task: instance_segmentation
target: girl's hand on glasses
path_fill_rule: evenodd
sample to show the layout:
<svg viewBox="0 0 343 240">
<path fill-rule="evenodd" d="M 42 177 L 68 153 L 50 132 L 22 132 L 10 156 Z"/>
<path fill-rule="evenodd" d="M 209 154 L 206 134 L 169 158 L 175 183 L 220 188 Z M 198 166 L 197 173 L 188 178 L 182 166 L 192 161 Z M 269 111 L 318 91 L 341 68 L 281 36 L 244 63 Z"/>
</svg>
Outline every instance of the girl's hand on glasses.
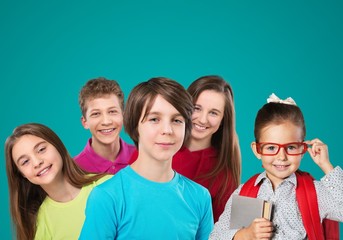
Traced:
<svg viewBox="0 0 343 240">
<path fill-rule="evenodd" d="M 316 138 L 316 139 L 305 141 L 305 143 L 309 145 L 308 151 L 311 157 L 316 164 L 322 169 L 325 174 L 329 173 L 333 168 L 332 164 L 330 163 L 328 150 L 328 146 L 325 144 L 320 140 Z"/>
</svg>

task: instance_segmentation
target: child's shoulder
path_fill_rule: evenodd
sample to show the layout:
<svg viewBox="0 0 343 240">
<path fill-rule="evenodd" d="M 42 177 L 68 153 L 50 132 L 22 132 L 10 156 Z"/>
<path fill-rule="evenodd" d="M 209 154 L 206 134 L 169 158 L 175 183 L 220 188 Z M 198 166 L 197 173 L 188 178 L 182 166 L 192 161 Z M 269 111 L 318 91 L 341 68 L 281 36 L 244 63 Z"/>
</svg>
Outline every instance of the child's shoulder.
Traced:
<svg viewBox="0 0 343 240">
<path fill-rule="evenodd" d="M 206 188 L 198 183 L 192 180 L 181 174 L 177 173 L 175 173 L 179 175 L 179 181 L 183 187 L 187 188 L 191 191 L 198 192 L 202 192 L 206 194 L 209 193 L 207 188 Z"/>
<path fill-rule="evenodd" d="M 113 176 L 114 175 L 107 174 L 105 175 L 96 181 L 96 185 L 99 185 L 112 178 Z"/>
<path fill-rule="evenodd" d="M 99 178 L 95 180 L 90 184 L 94 186 L 93 187 L 97 186 L 105 182 L 113 177 L 113 175 L 107 174 L 101 174 L 99 175 L 104 175 Z M 88 175 L 87 173 L 87 177 L 91 178 L 95 177 L 100 174 L 93 173 L 89 173 Z"/>
</svg>

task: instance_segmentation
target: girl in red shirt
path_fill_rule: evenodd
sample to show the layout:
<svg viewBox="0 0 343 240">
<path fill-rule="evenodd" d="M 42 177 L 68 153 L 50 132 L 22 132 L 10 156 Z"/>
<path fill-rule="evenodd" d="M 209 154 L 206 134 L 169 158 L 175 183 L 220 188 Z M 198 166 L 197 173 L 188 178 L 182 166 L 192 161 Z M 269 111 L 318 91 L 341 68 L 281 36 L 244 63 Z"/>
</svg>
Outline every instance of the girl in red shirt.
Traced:
<svg viewBox="0 0 343 240">
<path fill-rule="evenodd" d="M 235 112 L 232 88 L 224 79 L 219 76 L 203 76 L 194 81 L 187 90 L 192 95 L 194 106 L 194 111 L 192 117 L 193 128 L 190 139 L 180 151 L 173 157 L 173 167 L 176 171 L 202 185 L 211 192 L 213 211 L 215 223 L 223 211 L 226 203 L 232 193 L 238 186 L 240 182 L 241 172 L 241 157 L 239 143 L 235 127 Z"/>
</svg>

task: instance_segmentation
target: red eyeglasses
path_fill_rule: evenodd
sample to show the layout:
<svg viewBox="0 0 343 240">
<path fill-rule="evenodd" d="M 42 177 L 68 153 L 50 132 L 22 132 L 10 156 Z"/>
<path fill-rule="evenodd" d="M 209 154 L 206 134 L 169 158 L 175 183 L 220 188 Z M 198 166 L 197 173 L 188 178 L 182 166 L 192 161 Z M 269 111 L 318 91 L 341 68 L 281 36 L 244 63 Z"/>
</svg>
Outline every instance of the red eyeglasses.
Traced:
<svg viewBox="0 0 343 240">
<path fill-rule="evenodd" d="M 286 154 L 292 156 L 300 155 L 306 153 L 306 152 L 308 148 L 307 144 L 303 142 L 294 142 L 283 144 L 274 143 L 266 142 L 262 142 L 260 143 L 256 143 L 256 149 L 259 154 L 267 156 L 273 156 L 278 154 L 281 148 L 285 149 Z"/>
</svg>

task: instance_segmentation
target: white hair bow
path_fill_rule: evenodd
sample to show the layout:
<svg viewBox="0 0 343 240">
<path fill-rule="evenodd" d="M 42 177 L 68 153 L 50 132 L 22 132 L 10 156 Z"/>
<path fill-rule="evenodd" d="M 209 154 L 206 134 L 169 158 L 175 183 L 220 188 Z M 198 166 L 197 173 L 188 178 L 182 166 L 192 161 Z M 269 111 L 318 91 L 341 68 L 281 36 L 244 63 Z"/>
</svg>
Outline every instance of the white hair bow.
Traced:
<svg viewBox="0 0 343 240">
<path fill-rule="evenodd" d="M 280 103 L 292 105 L 296 105 L 296 102 L 290 97 L 286 98 L 288 99 L 283 100 L 279 98 L 273 93 L 272 93 L 267 100 L 267 103 L 273 102 L 274 103 Z"/>
</svg>

